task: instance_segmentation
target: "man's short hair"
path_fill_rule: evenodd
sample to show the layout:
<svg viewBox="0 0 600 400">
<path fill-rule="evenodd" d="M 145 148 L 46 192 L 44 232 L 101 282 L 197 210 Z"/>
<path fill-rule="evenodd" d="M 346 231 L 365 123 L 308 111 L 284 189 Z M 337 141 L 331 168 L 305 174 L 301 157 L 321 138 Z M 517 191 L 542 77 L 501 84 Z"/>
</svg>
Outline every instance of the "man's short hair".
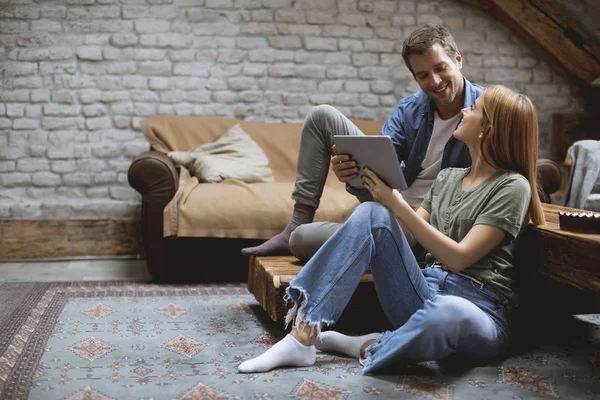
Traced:
<svg viewBox="0 0 600 400">
<path fill-rule="evenodd" d="M 402 56 L 406 65 L 414 75 L 414 72 L 409 61 L 409 56 L 412 54 L 422 55 L 432 48 L 434 44 L 439 43 L 445 51 L 448 56 L 453 60 L 456 58 L 457 46 L 455 41 L 447 28 L 441 25 L 427 24 L 416 29 L 404 40 L 402 51 Z"/>
</svg>

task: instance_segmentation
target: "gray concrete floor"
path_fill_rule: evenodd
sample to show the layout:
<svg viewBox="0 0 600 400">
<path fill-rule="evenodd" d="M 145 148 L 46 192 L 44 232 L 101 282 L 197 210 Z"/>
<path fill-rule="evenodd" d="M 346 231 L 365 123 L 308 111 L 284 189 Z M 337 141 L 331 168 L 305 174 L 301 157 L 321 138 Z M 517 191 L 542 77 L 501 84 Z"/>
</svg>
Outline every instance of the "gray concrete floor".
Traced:
<svg viewBox="0 0 600 400">
<path fill-rule="evenodd" d="M 93 259 L 59 260 L 47 260 L 0 261 L 0 282 L 38 282 L 61 281 L 88 281 L 111 280 L 127 280 L 146 281 L 150 278 L 146 268 L 146 260 L 128 259 Z"/>
</svg>

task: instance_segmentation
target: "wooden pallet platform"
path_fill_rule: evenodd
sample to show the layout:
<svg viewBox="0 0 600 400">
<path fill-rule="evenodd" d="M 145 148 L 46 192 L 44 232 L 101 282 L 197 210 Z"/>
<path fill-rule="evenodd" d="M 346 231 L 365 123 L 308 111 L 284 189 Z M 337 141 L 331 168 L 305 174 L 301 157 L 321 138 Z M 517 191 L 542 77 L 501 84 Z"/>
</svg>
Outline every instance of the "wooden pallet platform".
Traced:
<svg viewBox="0 0 600 400">
<path fill-rule="evenodd" d="M 267 257 L 250 257 L 248 280 L 248 288 L 273 321 L 283 323 L 287 310 L 293 305 L 290 303 L 286 305 L 283 299 L 287 287 L 303 267 L 303 263 L 292 256 L 269 256 Z M 351 299 L 346 309 L 336 324 L 336 329 L 353 331 L 359 333 L 368 326 L 371 332 L 376 328 L 383 330 L 391 328 L 382 310 L 374 286 L 372 276 L 368 271 L 362 278 L 358 287 Z"/>
</svg>

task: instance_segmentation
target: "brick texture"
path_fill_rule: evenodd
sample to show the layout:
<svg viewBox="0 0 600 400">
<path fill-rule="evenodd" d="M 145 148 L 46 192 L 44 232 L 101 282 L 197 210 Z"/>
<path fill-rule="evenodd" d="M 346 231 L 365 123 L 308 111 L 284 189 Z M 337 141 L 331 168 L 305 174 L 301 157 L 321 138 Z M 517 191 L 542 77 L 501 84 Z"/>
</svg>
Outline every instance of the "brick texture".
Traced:
<svg viewBox="0 0 600 400">
<path fill-rule="evenodd" d="M 290 0 L 127 0 L 51 0 L 45 1 L 3 0 L 0 15 L 0 151 L 0 216 L 19 218 L 60 218 L 138 216 L 141 199 L 126 182 L 126 173 L 132 158 L 149 147 L 139 129 L 141 119 L 154 114 L 211 115 L 274 122 L 300 122 L 311 106 L 326 102 L 342 110 L 349 118 L 386 119 L 399 99 L 419 89 L 400 57 L 402 41 L 418 24 L 441 22 L 451 27 L 465 60 L 463 71 L 470 80 L 483 85 L 502 83 L 530 95 L 540 114 L 541 152 L 548 150 L 551 113 L 583 110 L 583 101 L 569 84 L 546 64 L 537 54 L 493 18 L 464 1 L 404 0 L 306 0 L 298 3 Z M 597 19 L 599 9 L 592 0 L 556 2 L 584 24 L 598 38 Z"/>
</svg>

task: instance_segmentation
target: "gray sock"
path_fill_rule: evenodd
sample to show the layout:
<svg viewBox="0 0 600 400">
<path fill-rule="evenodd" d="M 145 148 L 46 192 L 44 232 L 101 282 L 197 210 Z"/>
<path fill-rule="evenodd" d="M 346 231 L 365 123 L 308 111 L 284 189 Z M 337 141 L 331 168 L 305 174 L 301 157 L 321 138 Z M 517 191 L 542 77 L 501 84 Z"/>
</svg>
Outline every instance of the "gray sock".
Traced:
<svg viewBox="0 0 600 400">
<path fill-rule="evenodd" d="M 243 248 L 241 253 L 246 256 L 292 255 L 289 246 L 289 239 L 293 231 L 299 226 L 313 221 L 316 209 L 312 206 L 296 203 L 294 207 L 294 210 L 291 218 L 287 225 L 281 233 L 268 240 L 260 245 L 255 247 Z"/>
</svg>

